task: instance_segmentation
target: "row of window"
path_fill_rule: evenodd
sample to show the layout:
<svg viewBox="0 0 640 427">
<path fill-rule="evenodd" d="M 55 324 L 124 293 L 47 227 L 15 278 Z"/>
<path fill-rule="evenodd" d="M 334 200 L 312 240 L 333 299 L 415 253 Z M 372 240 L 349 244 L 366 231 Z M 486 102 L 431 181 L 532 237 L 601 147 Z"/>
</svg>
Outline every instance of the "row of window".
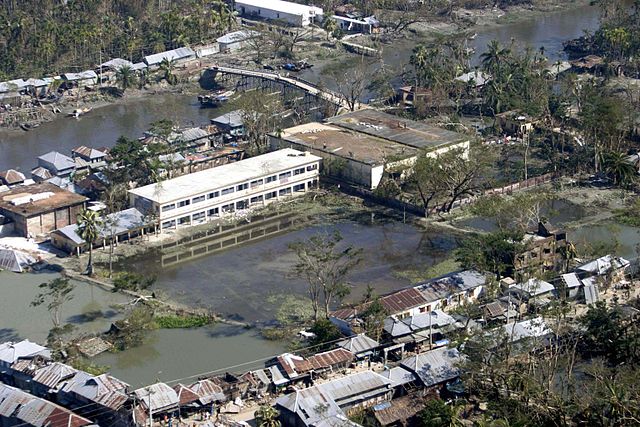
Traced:
<svg viewBox="0 0 640 427">
<path fill-rule="evenodd" d="M 242 210 L 247 209 L 252 206 L 277 197 L 290 195 L 294 192 L 305 192 L 305 182 L 291 187 L 281 189 L 277 191 L 273 191 L 247 199 L 223 205 L 219 208 L 212 208 L 206 211 L 199 212 L 192 215 L 187 215 L 176 220 L 170 220 L 162 223 L 162 229 L 173 228 L 177 225 L 189 225 L 193 222 L 199 222 L 203 221 L 207 218 L 219 217 L 221 213 L 232 213 L 238 210 Z M 309 181 L 309 186 L 315 185 L 317 181 Z"/>
<path fill-rule="evenodd" d="M 234 193 L 236 191 L 240 191 L 247 190 L 249 187 L 256 188 L 266 183 L 274 182 L 279 179 L 282 180 L 286 180 L 292 176 L 296 176 L 305 173 L 305 168 L 303 167 L 276 175 L 270 176 L 265 179 L 259 179 L 246 183 L 240 184 L 226 188 L 220 191 L 213 192 L 190 199 L 183 200 L 177 203 L 173 203 L 162 206 L 162 212 L 167 212 L 177 208 L 181 208 L 193 204 L 199 203 L 207 200 Z M 306 166 L 306 171 L 310 171 L 317 170 L 318 166 L 317 164 Z"/>
</svg>

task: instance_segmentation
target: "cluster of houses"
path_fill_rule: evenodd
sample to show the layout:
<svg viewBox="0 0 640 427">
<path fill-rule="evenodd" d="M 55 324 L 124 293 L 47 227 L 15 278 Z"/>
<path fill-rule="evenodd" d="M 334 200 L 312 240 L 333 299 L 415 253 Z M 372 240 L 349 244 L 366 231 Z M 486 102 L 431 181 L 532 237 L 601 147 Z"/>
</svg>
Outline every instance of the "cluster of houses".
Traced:
<svg viewBox="0 0 640 427">
<path fill-rule="evenodd" d="M 486 301 L 488 281 L 484 274 L 471 270 L 454 272 L 381 296 L 378 301 L 386 311 L 377 340 L 367 335 L 364 316 L 367 304 L 339 309 L 331 313 L 330 319 L 345 336 L 319 353 L 284 353 L 266 361 L 264 367 L 237 374 L 228 372 L 218 376 L 205 376 L 190 384 L 169 384 L 160 382 L 134 390 L 127 384 L 107 374 L 93 375 L 53 360 L 49 349 L 28 341 L 0 343 L 0 417 L 6 425 L 56 426 L 73 425 L 145 426 L 149 424 L 149 417 L 159 420 L 185 419 L 196 414 L 206 414 L 224 424 L 245 407 L 268 401 L 278 410 L 284 427 L 306 427 L 340 424 L 358 426 L 349 418 L 364 410 L 370 411 L 382 426 L 406 423 L 423 408 L 425 397 L 454 398 L 464 394 L 464 385 L 460 379 L 465 358 L 450 342 L 453 332 L 465 329 L 490 334 L 498 345 L 500 336 L 517 345 L 529 343 L 542 347 L 552 342 L 554 333 L 534 307 L 534 303 L 559 297 L 576 299 L 588 304 L 597 301 L 599 283 L 624 283 L 629 262 L 619 257 L 606 256 L 578 266 L 573 272 L 562 275 L 555 285 L 536 279 L 518 282 L 509 278 L 501 281 L 501 295 L 492 301 Z M 465 315 L 457 308 L 482 301 L 480 313 Z"/>
</svg>

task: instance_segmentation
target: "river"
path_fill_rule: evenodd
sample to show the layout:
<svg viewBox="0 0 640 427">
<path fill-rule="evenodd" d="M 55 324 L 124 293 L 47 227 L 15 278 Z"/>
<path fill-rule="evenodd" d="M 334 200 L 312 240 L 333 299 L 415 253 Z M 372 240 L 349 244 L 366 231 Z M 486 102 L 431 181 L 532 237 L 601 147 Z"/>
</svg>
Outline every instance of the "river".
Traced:
<svg viewBox="0 0 640 427">
<path fill-rule="evenodd" d="M 28 132 L 16 131 L 0 131 L 0 170 L 15 168 L 28 174 L 36 164 L 36 157 L 54 149 L 69 155 L 71 149 L 79 145 L 97 147 L 113 145 L 119 136 L 137 137 L 154 121 L 167 118 L 183 124 L 195 123 L 200 124 L 208 123 L 209 119 L 221 114 L 221 110 L 200 108 L 195 96 L 176 94 L 160 94 L 147 96 L 100 108 L 79 119 L 61 118 Z M 566 58 L 562 50 L 562 41 L 582 36 L 584 30 L 592 31 L 598 27 L 599 13 L 597 7 L 585 5 L 568 10 L 537 16 L 533 19 L 516 23 L 478 29 L 478 37 L 468 43 L 477 50 L 472 60 L 476 62 L 488 43 L 494 38 L 507 46 L 514 37 L 521 46 L 530 46 L 536 49 L 544 45 L 546 54 L 552 62 L 559 58 Z M 384 46 L 383 57 L 385 64 L 400 67 L 408 62 L 412 49 L 420 40 L 404 39 L 394 42 L 394 46 Z M 320 68 L 313 68 L 301 73 L 301 77 L 317 82 L 321 79 Z M 344 57 L 336 60 L 344 62 Z"/>
</svg>

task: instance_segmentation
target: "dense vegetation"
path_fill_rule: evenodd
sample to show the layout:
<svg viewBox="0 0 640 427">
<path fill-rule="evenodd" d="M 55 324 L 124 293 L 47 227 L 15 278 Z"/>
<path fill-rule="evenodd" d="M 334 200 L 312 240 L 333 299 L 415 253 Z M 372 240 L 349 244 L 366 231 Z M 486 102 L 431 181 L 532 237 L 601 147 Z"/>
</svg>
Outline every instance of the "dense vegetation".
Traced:
<svg viewBox="0 0 640 427">
<path fill-rule="evenodd" d="M 4 23 L 0 28 L 0 80 L 12 77 L 34 77 L 93 68 L 101 62 L 117 56 L 138 62 L 145 55 L 190 44 L 202 43 L 216 38 L 233 24 L 234 18 L 223 0 L 71 0 L 67 1 L 49 0 L 9 0 L 2 2 L 0 9 L 0 21 Z"/>
</svg>

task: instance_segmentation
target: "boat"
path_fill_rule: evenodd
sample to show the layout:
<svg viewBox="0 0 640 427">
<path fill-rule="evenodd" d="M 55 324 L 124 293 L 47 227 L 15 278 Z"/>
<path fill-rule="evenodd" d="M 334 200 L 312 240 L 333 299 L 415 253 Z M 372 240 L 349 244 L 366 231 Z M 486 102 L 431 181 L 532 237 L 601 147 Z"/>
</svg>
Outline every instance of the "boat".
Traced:
<svg viewBox="0 0 640 427">
<path fill-rule="evenodd" d="M 88 113 L 91 111 L 92 111 L 92 107 L 87 107 L 83 108 L 80 108 L 76 109 L 72 112 L 68 114 L 70 117 L 79 118 L 79 117 Z"/>
<path fill-rule="evenodd" d="M 217 107 L 224 103 L 228 102 L 230 98 L 234 95 L 235 91 L 227 91 L 221 93 L 219 92 L 211 94 L 201 95 L 198 96 L 198 99 L 202 107 Z"/>
<path fill-rule="evenodd" d="M 40 126 L 40 124 L 35 122 L 31 123 L 24 123 L 20 124 L 20 128 L 25 131 L 27 131 L 31 130 Z"/>
</svg>

